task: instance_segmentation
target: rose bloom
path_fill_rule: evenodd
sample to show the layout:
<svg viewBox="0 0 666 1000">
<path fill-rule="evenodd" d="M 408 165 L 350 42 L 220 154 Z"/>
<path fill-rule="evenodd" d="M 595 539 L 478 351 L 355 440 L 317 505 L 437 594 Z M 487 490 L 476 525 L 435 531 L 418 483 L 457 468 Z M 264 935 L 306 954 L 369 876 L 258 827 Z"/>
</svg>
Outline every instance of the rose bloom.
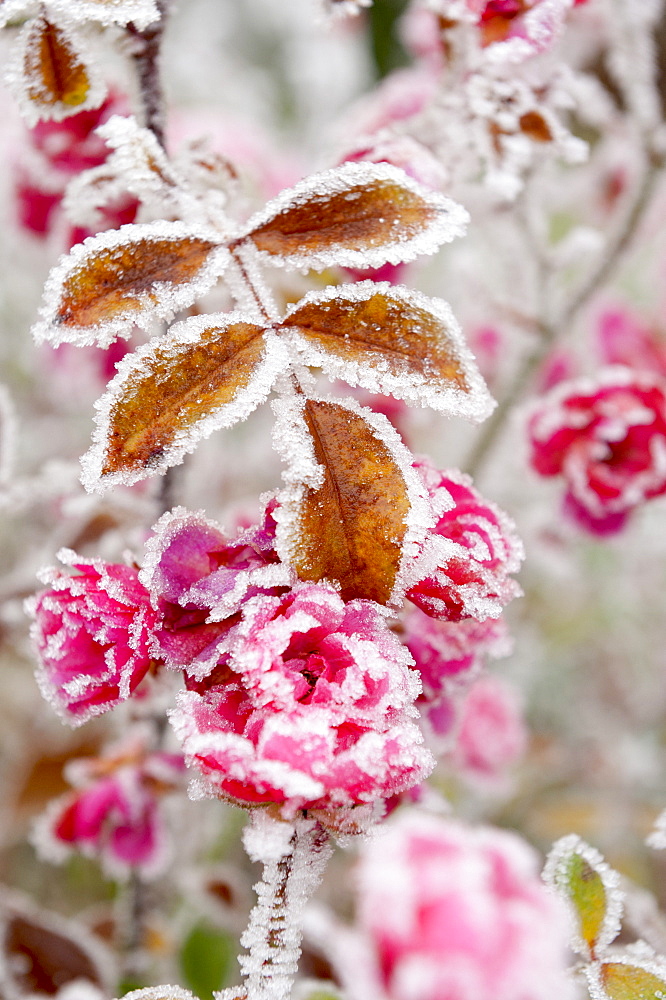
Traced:
<svg viewBox="0 0 666 1000">
<path fill-rule="evenodd" d="M 439 519 L 424 548 L 421 559 L 414 567 L 415 582 L 408 588 L 406 596 L 427 614 L 435 618 L 451 621 L 472 617 L 480 621 L 499 616 L 504 605 L 522 592 L 510 575 L 518 570 L 524 555 L 523 548 L 510 518 L 494 504 L 484 499 L 473 486 L 471 478 L 458 471 L 439 471 L 426 460 L 422 459 L 414 464 L 423 479 Z"/>
<path fill-rule="evenodd" d="M 633 511 L 647 500 L 666 492 L 666 383 L 658 377 L 617 366 L 605 369 L 593 379 L 580 379 L 560 384 L 536 405 L 528 427 L 532 467 L 542 476 L 562 476 L 566 482 L 565 511 L 589 532 L 602 536 L 621 531 Z"/>
<path fill-rule="evenodd" d="M 422 692 L 417 701 L 430 740 L 440 753 L 450 749 L 455 740 L 463 699 L 471 684 L 478 676 L 487 658 L 505 656 L 510 652 L 512 643 L 503 619 L 487 619 L 482 622 L 469 618 L 451 622 L 433 619 L 414 607 L 404 618 L 402 639 L 413 657 L 422 683 Z"/>
<path fill-rule="evenodd" d="M 140 742 L 131 740 L 104 756 L 71 761 L 66 770 L 66 776 L 75 789 L 52 802 L 34 828 L 34 844 L 45 859 L 59 863 L 76 850 L 100 861 L 105 871 L 114 876 L 125 877 L 131 870 L 140 871 L 144 877 L 154 877 L 163 871 L 170 857 L 170 844 L 162 813 L 161 799 L 182 787 L 184 763 L 181 755 L 162 752 L 147 752 Z"/>
<path fill-rule="evenodd" d="M 523 755 L 527 746 L 527 733 L 517 690 L 501 677 L 485 674 L 474 681 L 462 702 L 452 758 L 452 764 L 466 776 L 489 786 L 501 786 L 509 770 Z"/>
<path fill-rule="evenodd" d="M 186 680 L 189 690 L 181 694 L 171 720 L 189 764 L 201 773 L 201 792 L 223 795 L 241 804 L 278 804 L 286 817 L 301 809 L 334 810 L 373 805 L 420 782 L 434 765 L 414 720 L 419 685 L 406 649 L 388 627 L 379 605 L 360 599 L 345 604 L 333 588 L 323 584 L 300 584 L 282 596 L 259 595 L 245 602 L 242 620 L 228 632 L 226 655 L 206 678 Z"/>
<path fill-rule="evenodd" d="M 28 609 L 34 618 L 31 635 L 39 660 L 37 679 L 42 693 L 69 725 L 78 725 L 109 709 L 132 694 L 151 666 L 150 635 L 155 619 L 147 591 L 138 580 L 138 570 L 130 566 L 83 559 L 66 550 L 60 553 L 61 560 L 72 567 L 74 574 L 64 573 L 56 568 L 46 571 L 42 579 L 50 585 L 28 603 Z"/>
<path fill-rule="evenodd" d="M 275 526 L 272 501 L 266 509 L 261 524 L 249 526 L 234 539 L 229 538 L 218 524 L 200 514 L 177 508 L 165 514 L 158 522 L 146 546 L 145 559 L 140 578 L 150 595 L 157 614 L 153 643 L 154 651 L 167 666 L 176 669 L 186 668 L 191 675 L 206 676 L 219 660 L 218 647 L 225 639 L 230 628 L 238 623 L 240 610 L 246 600 L 260 593 L 276 594 L 285 590 L 295 577 L 288 567 L 280 563 L 274 548 Z"/>
<path fill-rule="evenodd" d="M 393 1000 L 554 1000 L 570 1000 L 575 993 L 567 972 L 568 921 L 560 901 L 546 889 L 539 876 L 539 859 L 530 846 L 515 834 L 490 827 L 474 827 L 420 811 L 405 810 L 394 815 L 377 834 L 362 845 L 358 879 L 359 921 L 369 943 L 368 954 L 375 971 L 365 969 L 364 1000 L 384 997 Z"/>
</svg>

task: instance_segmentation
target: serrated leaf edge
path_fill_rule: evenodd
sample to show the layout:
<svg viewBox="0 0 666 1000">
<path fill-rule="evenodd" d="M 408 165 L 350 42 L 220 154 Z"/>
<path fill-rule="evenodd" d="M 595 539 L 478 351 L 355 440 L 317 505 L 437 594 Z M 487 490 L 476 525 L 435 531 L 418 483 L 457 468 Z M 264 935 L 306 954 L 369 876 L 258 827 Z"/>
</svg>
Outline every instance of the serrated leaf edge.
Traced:
<svg viewBox="0 0 666 1000">
<path fill-rule="evenodd" d="M 192 317 L 173 326 L 169 332 L 170 345 L 164 337 L 154 337 L 132 354 L 125 357 L 117 366 L 117 373 L 107 387 L 107 392 L 95 403 L 96 415 L 91 448 L 81 459 L 82 472 L 81 481 L 87 491 L 100 493 L 115 485 L 131 485 L 153 475 L 162 474 L 169 468 L 182 463 L 186 455 L 194 451 L 200 441 L 210 436 L 214 431 L 227 428 L 244 419 L 268 398 L 275 380 L 289 365 L 290 359 L 287 346 L 269 329 L 264 332 L 265 352 L 249 382 L 236 396 L 233 401 L 217 409 L 185 431 L 178 431 L 171 444 L 165 447 L 161 459 L 149 468 L 132 471 L 125 470 L 103 474 L 111 412 L 118 393 L 133 376 L 138 374 L 155 349 L 171 345 L 175 350 L 189 343 L 196 344 L 202 328 L 218 325 L 223 329 L 237 323 L 258 324 L 244 313 L 234 312 Z"/>
</svg>

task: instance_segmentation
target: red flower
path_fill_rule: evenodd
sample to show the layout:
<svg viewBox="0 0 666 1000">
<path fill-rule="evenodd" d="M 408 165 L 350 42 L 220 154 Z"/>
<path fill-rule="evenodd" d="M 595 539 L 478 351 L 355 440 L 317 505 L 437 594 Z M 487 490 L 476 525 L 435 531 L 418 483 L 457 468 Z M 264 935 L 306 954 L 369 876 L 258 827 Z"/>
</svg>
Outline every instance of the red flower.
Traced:
<svg viewBox="0 0 666 1000">
<path fill-rule="evenodd" d="M 362 599 L 345 604 L 333 588 L 325 584 L 301 584 L 283 596 L 259 595 L 245 602 L 242 621 L 228 633 L 226 661 L 203 680 L 187 679 L 188 691 L 181 695 L 171 719 L 189 763 L 204 777 L 203 791 L 223 795 L 243 804 L 278 804 L 289 816 L 303 808 L 325 810 L 371 805 L 421 782 L 432 766 L 432 759 L 423 746 L 412 706 L 420 688 L 407 651 L 389 628 L 379 606 Z"/>
<path fill-rule="evenodd" d="M 481 497 L 472 484 L 471 478 L 457 471 L 440 472 L 424 460 L 415 464 L 426 485 L 435 509 L 442 513 L 414 571 L 420 576 L 407 592 L 407 597 L 427 614 L 443 620 L 454 621 L 470 617 L 481 621 L 499 616 L 504 605 L 522 592 L 510 574 L 518 570 L 524 555 L 522 545 L 515 532 L 513 522 L 495 505 Z"/>
<path fill-rule="evenodd" d="M 138 579 L 138 571 L 132 567 L 82 559 L 66 551 L 59 556 L 78 572 L 73 575 L 54 569 L 48 571 L 46 579 L 50 586 L 33 600 L 30 609 L 35 619 L 32 629 L 32 636 L 40 662 L 37 677 L 42 692 L 68 724 L 78 725 L 107 710 L 131 695 L 150 667 L 149 638 L 155 615 L 149 603 L 149 595 Z"/>
<path fill-rule="evenodd" d="M 537 407 L 529 423 L 532 467 L 543 476 L 563 476 L 566 482 L 565 509 L 580 525 L 596 535 L 609 535 L 622 529 L 633 510 L 649 499 L 666 492 L 666 394 L 664 381 L 651 375 L 611 366 L 594 379 L 580 379 L 558 385 Z"/>
</svg>

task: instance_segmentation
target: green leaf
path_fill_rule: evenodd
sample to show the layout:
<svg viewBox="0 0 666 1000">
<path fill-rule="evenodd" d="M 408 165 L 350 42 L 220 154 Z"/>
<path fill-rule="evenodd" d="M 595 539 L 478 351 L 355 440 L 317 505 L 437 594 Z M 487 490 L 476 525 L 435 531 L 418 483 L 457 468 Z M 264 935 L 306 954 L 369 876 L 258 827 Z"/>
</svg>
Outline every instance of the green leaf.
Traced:
<svg viewBox="0 0 666 1000">
<path fill-rule="evenodd" d="M 574 914 L 577 933 L 573 942 L 574 949 L 584 956 L 593 958 L 614 939 L 619 930 L 623 904 L 618 874 L 607 865 L 599 853 L 574 834 L 563 838 L 554 845 L 544 871 L 544 878 L 568 903 Z"/>
<path fill-rule="evenodd" d="M 230 980 L 234 971 L 237 943 L 232 936 L 205 923 L 199 923 L 193 927 L 184 942 L 180 957 L 180 961 L 183 978 L 188 988 L 198 997 L 207 1000 L 213 992 L 222 989 Z"/>
<path fill-rule="evenodd" d="M 604 963 L 599 970 L 599 984 L 609 1000 L 666 1000 L 666 974 L 659 974 L 657 965 L 652 968 L 632 964 L 622 961 Z"/>
</svg>

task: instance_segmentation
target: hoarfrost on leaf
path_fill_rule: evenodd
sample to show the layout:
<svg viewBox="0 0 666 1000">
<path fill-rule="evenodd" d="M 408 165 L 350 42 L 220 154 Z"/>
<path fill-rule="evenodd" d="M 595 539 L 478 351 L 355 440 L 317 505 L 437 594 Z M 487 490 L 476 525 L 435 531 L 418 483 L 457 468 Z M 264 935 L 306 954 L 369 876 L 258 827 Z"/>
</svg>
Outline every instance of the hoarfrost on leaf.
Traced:
<svg viewBox="0 0 666 1000">
<path fill-rule="evenodd" d="M 7 82 L 16 96 L 21 112 L 28 125 L 32 127 L 41 119 L 61 120 L 85 110 L 99 106 L 105 97 L 105 88 L 91 55 L 91 40 L 68 18 L 54 22 L 41 13 L 25 25 L 9 60 L 6 73 Z"/>
<path fill-rule="evenodd" d="M 46 283 L 41 318 L 32 329 L 37 342 L 48 341 L 55 346 L 65 343 L 106 347 L 118 337 L 129 337 L 134 323 L 146 330 L 157 320 L 168 320 L 179 310 L 187 307 L 213 286 L 228 262 L 228 253 L 216 231 L 175 222 L 159 222 L 149 224 L 129 225 L 89 238 L 72 249 L 52 271 Z"/>
<path fill-rule="evenodd" d="M 448 304 L 401 286 L 366 281 L 310 293 L 289 309 L 279 328 L 291 332 L 291 341 L 301 351 L 305 364 L 321 367 L 327 375 L 373 392 L 388 394 L 414 405 L 430 406 L 434 409 L 480 421 L 489 416 L 494 404 Z"/>
<path fill-rule="evenodd" d="M 619 932 L 623 907 L 624 895 L 621 890 L 619 875 L 606 863 L 601 854 L 576 835 L 572 834 L 559 839 L 553 846 L 549 854 L 543 875 L 546 882 L 569 903 L 573 927 L 572 947 L 585 958 L 593 958 L 604 952 Z"/>
<path fill-rule="evenodd" d="M 419 184 L 399 168 L 384 163 L 349 162 L 306 178 L 292 188 L 284 191 L 249 220 L 238 241 L 251 240 L 263 256 L 276 265 L 300 269 L 320 271 L 332 266 L 371 268 L 410 261 L 422 254 L 433 254 L 440 245 L 464 234 L 469 217 L 465 209 L 454 201 Z"/>
<path fill-rule="evenodd" d="M 185 454 L 194 450 L 197 443 L 217 429 L 229 427 L 247 417 L 268 395 L 276 378 L 289 364 L 288 348 L 270 331 L 250 321 L 243 313 L 231 313 L 192 317 L 173 326 L 167 336 L 153 339 L 121 362 L 105 396 L 99 401 L 93 449 L 83 459 L 85 487 L 90 490 L 116 483 L 128 484 L 182 462 Z"/>
<path fill-rule="evenodd" d="M 413 458 L 386 417 L 361 406 L 353 399 L 335 400 L 297 398 L 277 403 L 278 419 L 275 432 L 275 444 L 288 466 L 285 478 L 288 485 L 280 492 L 274 516 L 278 524 L 277 547 L 282 559 L 293 564 L 302 579 L 331 581 L 339 585 L 344 598 L 364 597 L 389 606 L 399 605 L 404 595 L 406 570 L 434 521 L 423 483 L 412 466 Z M 304 450 L 301 443 L 309 437 L 311 442 Z"/>
</svg>

